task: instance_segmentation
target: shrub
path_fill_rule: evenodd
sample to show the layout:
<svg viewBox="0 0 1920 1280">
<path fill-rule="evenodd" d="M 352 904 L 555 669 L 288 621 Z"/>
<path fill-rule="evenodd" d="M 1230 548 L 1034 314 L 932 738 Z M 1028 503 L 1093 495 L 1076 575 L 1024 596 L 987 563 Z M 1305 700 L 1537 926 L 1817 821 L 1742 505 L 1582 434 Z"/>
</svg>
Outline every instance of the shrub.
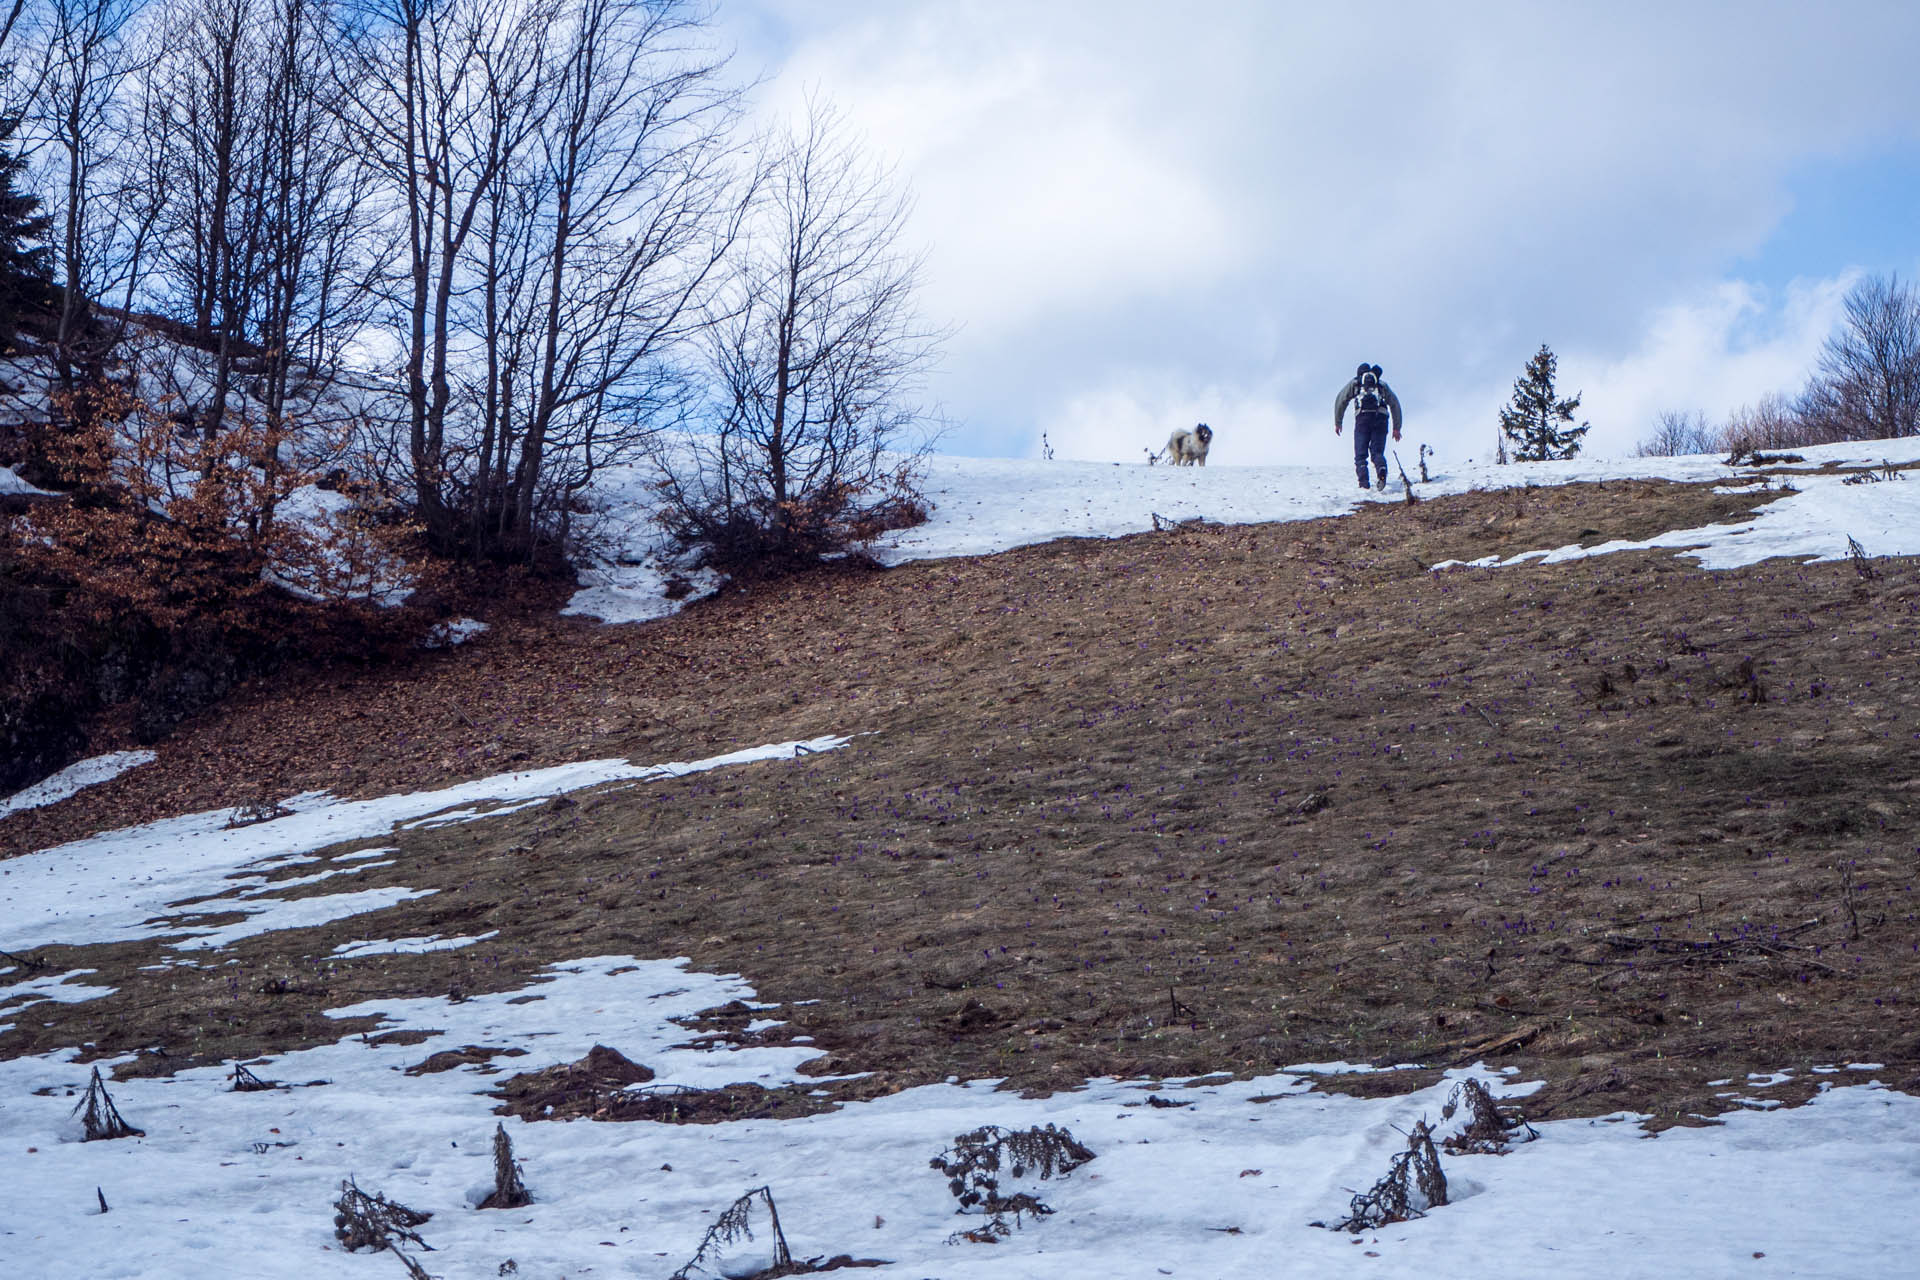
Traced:
<svg viewBox="0 0 1920 1280">
<path fill-rule="evenodd" d="M 105 1086 L 98 1068 L 94 1067 L 86 1092 L 72 1114 L 82 1122 L 83 1140 L 87 1142 L 144 1136 L 144 1132 L 127 1123 L 118 1111 Z"/>
<path fill-rule="evenodd" d="M 709 1227 L 698 1250 L 690 1260 L 675 1272 L 669 1280 L 715 1280 L 719 1277 L 741 1280 L 790 1275 L 809 1268 L 796 1266 L 790 1253 L 769 1187 L 763 1186 L 740 1197 Z M 755 1223 L 764 1217 L 756 1236 Z"/>
<path fill-rule="evenodd" d="M 531 1203 L 532 1198 L 523 1181 L 521 1169 L 513 1154 L 511 1143 L 502 1123 L 497 1123 L 493 1144 L 493 1156 L 495 1179 L 495 1188 L 477 1207 L 484 1209 L 501 1209 L 522 1207 Z"/>
<path fill-rule="evenodd" d="M 1031 1190 L 1018 1189 L 1017 1184 L 1063 1177 L 1096 1157 L 1067 1130 L 1050 1124 L 1013 1132 L 991 1125 L 956 1136 L 953 1146 L 932 1159 L 929 1166 L 947 1176 L 961 1213 L 977 1212 L 991 1218 L 985 1227 L 959 1233 L 956 1237 L 986 1243 L 1007 1237 L 1022 1215 L 1047 1216 L 1054 1211 Z"/>
<path fill-rule="evenodd" d="M 928 507 L 905 468 L 858 483 L 834 481 L 803 496 L 779 502 L 764 496 L 738 502 L 722 496 L 697 497 L 675 481 L 666 486 L 668 501 L 660 520 L 681 551 L 691 556 L 697 567 L 713 569 L 738 579 L 781 577 L 862 547 L 887 532 L 925 522 Z"/>
<path fill-rule="evenodd" d="M 1368 1191 L 1351 1197 L 1349 1216 L 1332 1225 L 1332 1229 L 1355 1233 L 1424 1216 L 1427 1209 L 1448 1203 L 1447 1183 L 1428 1126 L 1422 1121 L 1413 1126 L 1406 1149 L 1393 1156 L 1387 1173 Z"/>
<path fill-rule="evenodd" d="M 1502 1108 L 1480 1081 L 1468 1078 L 1455 1086 L 1441 1112 L 1443 1119 L 1451 1119 L 1457 1114 L 1464 1116 L 1461 1126 L 1443 1140 L 1442 1146 L 1450 1154 L 1504 1154 L 1512 1143 L 1534 1140 L 1538 1135 L 1518 1108 Z"/>
</svg>

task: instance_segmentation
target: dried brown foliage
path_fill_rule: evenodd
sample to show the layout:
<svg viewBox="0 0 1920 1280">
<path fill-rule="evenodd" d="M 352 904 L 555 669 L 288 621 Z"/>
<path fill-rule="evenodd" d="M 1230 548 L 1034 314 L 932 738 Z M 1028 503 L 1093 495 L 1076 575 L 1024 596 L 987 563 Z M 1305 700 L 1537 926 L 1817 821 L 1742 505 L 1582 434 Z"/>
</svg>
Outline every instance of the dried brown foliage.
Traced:
<svg viewBox="0 0 1920 1280">
<path fill-rule="evenodd" d="M 724 1276 L 744 1280 L 767 1280 L 813 1269 L 805 1266 L 796 1266 L 780 1224 L 778 1212 L 769 1188 L 765 1185 L 738 1198 L 709 1228 L 694 1256 L 674 1273 L 670 1280 L 700 1280 Z M 755 1241 L 761 1239 L 768 1265 L 747 1273 L 737 1255 L 753 1247 Z M 755 1224 L 759 1222 L 761 1235 L 756 1236 Z"/>
<path fill-rule="evenodd" d="M 110 382 L 57 398 L 54 419 L 41 428 L 40 452 L 57 473 L 68 502 L 36 504 L 13 523 L 21 553 L 34 567 L 69 580 L 88 607 L 103 614 L 134 615 L 164 628 L 231 611 L 265 594 L 288 592 L 317 601 L 370 604 L 394 593 L 413 530 L 368 494 L 346 499 L 331 520 L 287 519 L 284 510 L 294 493 L 327 478 L 320 468 L 339 459 L 345 438 L 317 438 L 303 423 L 235 412 L 213 437 L 194 430 L 192 420 Z"/>
<path fill-rule="evenodd" d="M 94 1067 L 86 1093 L 77 1105 L 73 1114 L 81 1120 L 84 1128 L 83 1141 L 95 1141 L 144 1136 L 144 1131 L 134 1127 L 124 1120 L 110 1096 L 101 1077 L 98 1067 Z"/>
<path fill-rule="evenodd" d="M 1409 1135 L 1407 1147 L 1392 1158 L 1388 1171 L 1369 1191 L 1353 1195 L 1348 1217 L 1333 1224 L 1332 1229 L 1355 1233 L 1424 1216 L 1427 1209 L 1448 1203 L 1447 1183 L 1427 1124 L 1417 1121 Z"/>
<path fill-rule="evenodd" d="M 957 1237 L 984 1244 L 1005 1238 L 1023 1215 L 1046 1216 L 1054 1210 L 1031 1192 L 1012 1189 L 1001 1181 L 1044 1180 L 1065 1176 L 1096 1157 L 1067 1130 L 1050 1124 L 1012 1132 L 992 1125 L 955 1136 L 954 1145 L 931 1160 L 929 1166 L 946 1176 L 961 1213 L 977 1212 L 991 1218 L 986 1226 L 958 1233 Z"/>
<path fill-rule="evenodd" d="M 521 1168 L 514 1157 L 511 1143 L 502 1124 L 497 1124 L 493 1142 L 493 1156 L 496 1188 L 477 1206 L 483 1209 L 519 1208 L 531 1203 L 532 1198 L 523 1181 Z"/>
<path fill-rule="evenodd" d="M 1443 1120 L 1464 1112 L 1463 1126 L 1443 1140 L 1442 1145 L 1448 1154 L 1504 1154 L 1512 1143 L 1532 1141 L 1538 1135 L 1518 1107 L 1501 1107 L 1478 1079 L 1467 1078 L 1454 1087 L 1441 1111 Z"/>
<path fill-rule="evenodd" d="M 64 764 L 86 744 L 85 718 L 103 707 L 132 701 L 133 737 L 150 742 L 253 671 L 274 666 L 293 652 L 321 652 L 341 643 L 357 653 L 403 623 L 392 611 L 373 607 L 402 581 L 434 591 L 443 577 L 414 557 L 415 533 L 369 494 L 325 498 L 326 511 L 316 511 L 315 489 L 300 495 L 297 519 L 288 499 L 320 479 L 315 463 L 338 459 L 335 442 L 291 420 L 272 423 L 235 411 L 215 437 L 116 384 L 104 383 L 57 399 L 52 420 L 34 426 L 34 450 L 63 498 L 33 503 L 0 525 L 0 793 L 24 785 Z"/>
</svg>

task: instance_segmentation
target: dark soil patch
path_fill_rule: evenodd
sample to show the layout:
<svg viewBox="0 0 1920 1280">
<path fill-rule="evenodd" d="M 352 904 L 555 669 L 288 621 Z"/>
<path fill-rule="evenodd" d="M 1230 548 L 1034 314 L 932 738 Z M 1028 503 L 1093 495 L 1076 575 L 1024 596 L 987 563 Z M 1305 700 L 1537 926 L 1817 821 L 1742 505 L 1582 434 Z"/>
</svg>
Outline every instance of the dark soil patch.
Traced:
<svg viewBox="0 0 1920 1280">
<path fill-rule="evenodd" d="M 1666 554 L 1632 553 L 1554 566 L 1427 572 L 1438 561 L 1632 537 L 1738 517 L 1757 501 L 1679 485 L 1608 483 L 1377 506 L 1339 520 L 1055 543 L 990 558 L 822 574 L 707 603 L 662 626 L 509 623 L 405 683 L 262 688 L 227 715 L 190 726 L 144 782 L 140 771 L 0 833 L 27 845 L 176 806 L 221 804 L 242 787 L 387 791 L 530 763 L 614 755 L 661 761 L 820 733 L 866 733 L 838 753 L 598 793 L 481 822 L 396 832 L 397 865 L 355 880 L 440 890 L 376 916 L 242 942 L 205 970 L 137 971 L 151 949 L 46 949 L 122 984 L 114 998 L 36 1010 L 0 1049 L 92 1042 L 102 1054 L 164 1041 L 177 1054 L 251 1055 L 343 1034 L 321 1011 L 359 998 L 517 988 L 548 963 L 588 954 L 689 955 L 699 969 L 743 974 L 793 1034 L 814 1037 L 822 1076 L 868 1071 L 868 1091 L 962 1075 L 1043 1090 L 1098 1076 L 1246 1075 L 1312 1061 L 1510 1065 L 1549 1084 L 1526 1108 L 1534 1118 L 1639 1108 L 1665 1123 L 1726 1109 L 1746 1072 L 1870 1060 L 1889 1084 L 1920 1085 L 1920 909 L 1914 898 L 1920 734 L 1915 565 L 1890 561 L 1867 583 L 1844 562 L 1709 574 Z M 330 950 L 353 937 L 454 931 L 500 933 L 462 951 L 341 961 Z M 1326 1087 L 1373 1089 L 1368 1077 L 1328 1077 Z"/>
<path fill-rule="evenodd" d="M 511 1077 L 490 1092 L 502 1100 L 495 1113 L 535 1120 L 655 1121 L 665 1123 L 710 1123 L 746 1119 L 787 1118 L 829 1110 L 834 1106 L 834 1091 L 815 1086 L 770 1088 L 744 1082 L 707 1090 L 674 1085 L 647 1087 L 655 1072 L 604 1046 L 597 1046 L 578 1062 Z"/>
<path fill-rule="evenodd" d="M 498 1070 L 490 1065 L 495 1057 L 518 1057 L 527 1055 L 525 1049 L 467 1045 L 455 1050 L 443 1050 L 406 1069 L 405 1075 L 436 1074 L 466 1066 L 478 1067 L 483 1075 Z"/>
</svg>

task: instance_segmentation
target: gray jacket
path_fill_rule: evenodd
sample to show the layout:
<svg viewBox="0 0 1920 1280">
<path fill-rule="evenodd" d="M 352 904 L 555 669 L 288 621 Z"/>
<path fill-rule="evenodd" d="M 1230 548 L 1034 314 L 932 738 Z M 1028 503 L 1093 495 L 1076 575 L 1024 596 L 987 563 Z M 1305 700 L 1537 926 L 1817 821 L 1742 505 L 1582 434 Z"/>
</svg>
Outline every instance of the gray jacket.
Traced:
<svg viewBox="0 0 1920 1280">
<path fill-rule="evenodd" d="M 1360 395 L 1360 380 L 1356 377 L 1349 380 L 1336 397 L 1334 408 L 1336 431 L 1340 429 L 1347 406 Z M 1384 380 L 1379 380 L 1379 390 L 1388 407 L 1393 432 L 1399 432 L 1402 425 L 1402 407 L 1396 395 Z"/>
</svg>

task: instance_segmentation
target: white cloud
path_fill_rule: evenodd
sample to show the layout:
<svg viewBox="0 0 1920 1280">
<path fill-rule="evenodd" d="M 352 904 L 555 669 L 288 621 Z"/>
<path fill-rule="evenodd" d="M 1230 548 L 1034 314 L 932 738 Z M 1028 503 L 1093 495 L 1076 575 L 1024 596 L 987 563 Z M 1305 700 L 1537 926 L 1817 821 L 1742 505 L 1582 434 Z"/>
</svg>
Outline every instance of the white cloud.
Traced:
<svg viewBox="0 0 1920 1280">
<path fill-rule="evenodd" d="M 1059 0 L 1040 7 L 1005 0 L 765 0 L 732 8 L 747 55 L 771 60 L 766 109 L 788 108 L 809 87 L 833 98 L 914 186 L 918 199 L 912 234 L 929 245 L 927 311 L 960 327 L 934 391 L 963 423 L 946 448 L 1029 454 L 1041 433 L 1090 457 L 1130 458 L 1196 419 L 1222 427 L 1217 456 L 1257 462 L 1334 445 L 1322 421 L 1342 375 L 1363 357 L 1386 365 L 1416 425 L 1456 450 L 1478 442 L 1524 360 L 1544 339 L 1562 353 L 1565 377 L 1586 380 L 1597 446 L 1621 424 L 1696 396 L 1714 413 L 1800 379 L 1833 283 L 1775 298 L 1737 279 L 1789 213 L 1797 167 L 1915 139 L 1920 85 L 1906 64 L 1920 34 L 1920 7 L 1890 3 L 1642 3 L 1545 7 L 1517 0 L 1441 8 L 1408 0 L 1335 6 L 1213 0 L 1175 11 L 1145 0 Z M 1831 274 L 1855 266 L 1837 245 Z"/>
<path fill-rule="evenodd" d="M 1772 392 L 1790 393 L 1801 388 L 1819 356 L 1821 346 L 1841 317 L 1844 294 L 1858 277 L 1851 273 L 1836 278 L 1795 284 L 1777 303 L 1756 287 L 1743 282 L 1726 282 L 1696 299 L 1668 305 L 1653 316 L 1639 345 L 1630 353 L 1611 359 L 1581 352 L 1569 353 L 1560 366 L 1562 390 L 1585 390 L 1581 416 L 1595 421 L 1594 447 L 1609 454 L 1625 453 L 1646 436 L 1661 411 L 1701 412 L 1714 422 Z"/>
<path fill-rule="evenodd" d="M 1172 430 L 1206 421 L 1216 433 L 1208 458 L 1209 466 L 1323 462 L 1316 451 L 1336 446 L 1330 419 L 1304 421 L 1285 408 L 1277 396 L 1261 389 L 1187 385 L 1176 378 L 1135 377 L 1128 384 L 1087 391 L 1072 396 L 1043 418 L 1042 429 L 1058 457 L 1102 461 L 1144 462 L 1146 452 L 1162 450 Z"/>
</svg>

